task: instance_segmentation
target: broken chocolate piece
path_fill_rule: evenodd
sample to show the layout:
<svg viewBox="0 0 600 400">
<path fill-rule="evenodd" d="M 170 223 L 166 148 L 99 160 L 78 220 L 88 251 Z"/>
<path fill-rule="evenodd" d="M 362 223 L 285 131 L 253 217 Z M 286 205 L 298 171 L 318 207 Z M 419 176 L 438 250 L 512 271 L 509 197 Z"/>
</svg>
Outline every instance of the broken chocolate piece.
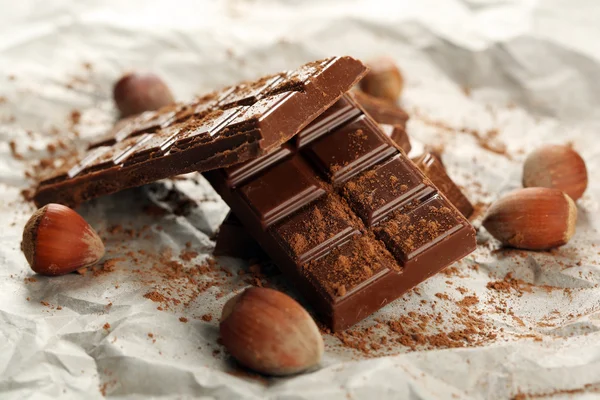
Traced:
<svg viewBox="0 0 600 400">
<path fill-rule="evenodd" d="M 268 153 L 292 137 L 332 105 L 366 73 L 366 66 L 351 57 L 336 57 L 307 64 L 293 71 L 279 73 L 255 81 L 242 83 L 204 96 L 189 104 L 175 104 L 127 119 L 117 124 L 111 136 L 91 145 L 89 151 L 68 171 L 60 171 L 40 183 L 34 196 L 35 204 L 41 207 L 49 202 L 75 205 L 90 199 L 188 172 L 209 170 L 236 164 Z"/>
</svg>

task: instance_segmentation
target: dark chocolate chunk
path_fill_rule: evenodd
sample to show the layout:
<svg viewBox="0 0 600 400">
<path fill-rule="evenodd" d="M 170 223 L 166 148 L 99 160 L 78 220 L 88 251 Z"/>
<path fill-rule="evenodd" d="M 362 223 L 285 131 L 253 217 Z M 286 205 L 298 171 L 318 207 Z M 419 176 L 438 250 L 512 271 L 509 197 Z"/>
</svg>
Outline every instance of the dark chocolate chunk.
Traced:
<svg viewBox="0 0 600 400">
<path fill-rule="evenodd" d="M 323 257 L 305 264 L 304 273 L 309 280 L 335 304 L 343 301 L 362 289 L 391 271 L 399 272 L 398 265 L 381 244 L 363 235 L 355 235 L 349 241 L 334 248 Z"/>
<path fill-rule="evenodd" d="M 268 168 L 271 164 L 275 163 L 291 154 L 293 150 L 286 143 L 284 145 L 265 156 L 254 159 L 247 162 L 238 164 L 224 169 L 226 175 L 228 180 L 228 185 L 232 187 L 237 186 L 241 184 L 254 175 Z"/>
<path fill-rule="evenodd" d="M 396 258 L 400 262 L 406 267 L 416 263 L 418 258 L 429 250 L 436 252 L 441 256 L 440 249 L 434 246 L 438 243 L 449 238 L 456 232 L 463 228 L 463 219 L 457 217 L 456 210 L 448 206 L 447 201 L 437 194 L 428 198 L 414 202 L 403 209 L 399 209 L 393 217 L 383 222 L 374 229 L 375 233 L 381 239 Z"/>
<path fill-rule="evenodd" d="M 330 130 L 359 115 L 360 111 L 350 99 L 346 96 L 344 96 L 331 107 L 324 112 L 307 127 L 295 137 L 296 147 L 302 147 L 329 132 Z"/>
</svg>

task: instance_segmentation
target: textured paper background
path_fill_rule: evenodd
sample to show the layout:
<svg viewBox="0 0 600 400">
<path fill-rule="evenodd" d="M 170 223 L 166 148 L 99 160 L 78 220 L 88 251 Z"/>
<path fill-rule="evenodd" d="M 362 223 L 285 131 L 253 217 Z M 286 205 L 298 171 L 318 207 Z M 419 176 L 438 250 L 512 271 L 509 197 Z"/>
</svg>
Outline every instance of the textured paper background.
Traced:
<svg viewBox="0 0 600 400">
<path fill-rule="evenodd" d="M 4 399 L 43 398 L 148 398 L 369 398 L 446 399 L 509 398 L 519 393 L 587 398 L 600 397 L 600 325 L 599 210 L 600 186 L 595 179 L 599 169 L 600 89 L 600 9 L 595 1 L 315 1 L 133 1 L 38 1 L 0 2 L 0 95 L 7 99 L 0 103 L 0 346 L 0 397 Z M 18 193 L 29 184 L 23 175 L 26 164 L 44 156 L 51 127 L 72 131 L 68 117 L 74 108 L 83 112 L 77 128 L 81 145 L 111 125 L 114 117 L 110 95 L 112 83 L 125 69 L 151 69 L 165 78 L 180 100 L 217 87 L 335 54 L 348 54 L 361 58 L 390 53 L 401 66 L 407 81 L 402 103 L 412 115 L 408 128 L 417 154 L 425 143 L 445 146 L 444 162 L 474 202 L 488 203 L 504 192 L 520 186 L 521 164 L 526 152 L 543 142 L 571 142 L 587 161 L 591 186 L 578 204 L 579 218 L 575 240 L 555 253 L 494 252 L 496 245 L 482 229 L 480 249 L 457 265 L 461 275 L 451 279 L 481 300 L 476 306 L 497 338 L 477 347 L 415 351 L 397 345 L 388 357 L 369 358 L 340 346 L 336 338 L 326 336 L 327 352 L 320 371 L 265 383 L 230 375 L 231 365 L 224 355 L 213 356 L 218 336 L 217 317 L 227 295 L 216 300 L 214 295 L 229 288 L 240 290 L 244 279 L 234 273 L 247 264 L 230 258 L 219 262 L 235 274 L 224 286 L 210 288 L 186 306 L 158 312 L 157 304 L 143 297 L 154 285 L 141 280 L 126 259 L 111 274 L 27 279 L 32 275 L 19 249 L 22 228 L 33 208 Z M 171 247 L 175 256 L 190 242 L 201 257 L 212 250 L 211 236 L 228 209 L 203 181 L 175 181 L 176 188 L 199 204 L 183 217 L 168 213 L 158 219 L 141 211 L 148 204 L 174 209 L 166 193 L 173 183 L 165 182 L 98 200 L 78 209 L 101 232 L 118 223 L 134 229 L 149 225 L 148 237 L 133 240 L 117 234 L 106 240 L 112 258 L 126 255 L 119 247 L 124 242 L 133 250 Z M 412 294 L 381 310 L 376 316 L 385 320 L 419 309 L 420 300 L 435 301 L 451 318 L 455 303 L 434 297 L 445 292 L 453 301 L 461 298 L 441 274 L 420 286 L 420 295 Z M 532 284 L 528 293 L 492 293 L 485 285 L 509 273 Z M 472 134 L 459 132 L 463 127 L 483 133 L 497 130 L 496 143 L 504 143 L 513 159 L 482 149 Z M 522 322 L 494 309 L 500 295 Z M 13 159 L 7 142 L 14 139 L 26 162 Z M 216 317 L 208 323 L 196 317 L 207 312 Z M 438 329 L 453 329 L 449 321 Z"/>
</svg>

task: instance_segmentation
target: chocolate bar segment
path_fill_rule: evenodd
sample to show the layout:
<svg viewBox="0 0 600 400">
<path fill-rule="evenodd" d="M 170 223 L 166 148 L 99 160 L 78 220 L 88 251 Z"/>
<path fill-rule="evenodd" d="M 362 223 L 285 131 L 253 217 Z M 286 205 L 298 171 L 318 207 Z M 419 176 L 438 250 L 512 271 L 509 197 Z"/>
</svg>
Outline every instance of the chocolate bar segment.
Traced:
<svg viewBox="0 0 600 400">
<path fill-rule="evenodd" d="M 383 222 L 374 229 L 377 236 L 388 245 L 388 247 L 397 260 L 402 260 L 405 268 L 419 268 L 421 263 L 416 261 L 429 251 L 434 251 L 436 257 L 445 257 L 435 245 L 441 241 L 454 242 L 453 234 L 463 229 L 462 218 L 458 218 L 455 210 L 448 206 L 446 200 L 437 194 L 412 204 L 401 211 L 396 213 L 393 217 Z M 462 242 L 458 239 L 457 244 Z"/>
<path fill-rule="evenodd" d="M 244 198 L 248 205 L 252 208 L 265 229 L 278 220 L 290 214 L 325 194 L 325 191 L 316 177 L 314 177 L 305 161 L 300 157 L 295 155 L 279 163 L 239 188 L 239 192 Z M 281 182 L 287 182 L 282 186 Z"/>
<path fill-rule="evenodd" d="M 331 248 L 341 245 L 350 240 L 352 236 L 360 234 L 359 225 L 352 218 L 348 218 L 347 208 L 334 196 L 327 196 L 315 202 L 305 210 L 294 215 L 273 228 L 273 235 L 280 240 L 282 246 L 286 247 L 290 255 L 300 264 L 316 259 L 330 252 Z"/>
<path fill-rule="evenodd" d="M 448 175 L 444 166 L 439 158 L 435 155 L 431 153 L 426 153 L 412 160 L 417 166 L 434 184 L 459 211 L 468 219 L 474 212 L 474 208 L 470 202 L 460 189 Z"/>
<path fill-rule="evenodd" d="M 323 113 L 295 137 L 296 146 L 300 148 L 312 142 L 328 132 L 333 128 L 342 124 L 359 115 L 361 111 L 354 105 L 357 104 L 347 96 L 344 96 L 325 112 Z"/>
<path fill-rule="evenodd" d="M 247 230 L 320 314 L 323 321 L 335 331 L 345 329 L 371 314 L 436 272 L 473 251 L 476 245 L 474 229 L 469 223 L 361 108 L 350 95 L 345 95 L 336 106 L 328 110 L 285 146 L 285 150 L 276 150 L 260 159 L 248 162 L 248 167 L 241 166 L 206 172 L 205 176 L 228 204 Z M 245 170 L 244 179 L 235 179 L 236 171 Z"/>
<path fill-rule="evenodd" d="M 340 185 L 367 168 L 395 154 L 397 150 L 377 128 L 375 123 L 364 114 L 344 124 L 340 125 L 336 129 L 304 149 L 305 154 L 334 185 Z"/>
<path fill-rule="evenodd" d="M 331 106 L 366 73 L 366 66 L 351 57 L 336 57 L 309 63 L 296 70 L 273 75 L 251 82 L 247 82 L 205 95 L 188 104 L 171 105 L 156 111 L 147 112 L 119 123 L 109 137 L 91 145 L 89 150 L 67 175 L 62 170 L 39 184 L 34 199 L 38 207 L 51 202 L 73 205 L 97 197 L 184 173 L 221 168 L 261 156 L 282 145 Z"/>
<path fill-rule="evenodd" d="M 400 272 L 398 265 L 386 250 L 371 238 L 365 235 L 356 235 L 346 243 L 340 244 L 322 257 L 303 265 L 303 272 L 307 279 L 325 295 L 330 302 L 340 303 L 347 299 L 351 299 L 354 294 L 367 287 L 379 279 L 385 279 L 386 275 Z"/>
</svg>

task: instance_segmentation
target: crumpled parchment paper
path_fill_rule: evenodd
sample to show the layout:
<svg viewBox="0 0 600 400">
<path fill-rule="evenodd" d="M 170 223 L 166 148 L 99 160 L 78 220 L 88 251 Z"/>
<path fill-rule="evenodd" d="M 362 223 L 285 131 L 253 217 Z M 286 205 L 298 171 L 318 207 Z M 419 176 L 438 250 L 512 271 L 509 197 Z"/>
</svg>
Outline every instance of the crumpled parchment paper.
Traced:
<svg viewBox="0 0 600 400">
<path fill-rule="evenodd" d="M 38 1 L 0 2 L 0 317 L 0 399 L 49 398 L 138 398 L 435 399 L 500 399 L 530 395 L 539 398 L 600 397 L 599 183 L 600 146 L 597 139 L 600 126 L 600 9 L 594 0 L 558 1 L 475 0 L 377 1 L 138 1 Z M 219 311 L 231 292 L 246 287 L 248 262 L 224 257 L 209 271 L 194 277 L 202 292 L 189 285 L 189 276 L 170 277 L 164 265 L 173 260 L 187 268 L 202 264 L 215 243 L 211 239 L 228 208 L 199 175 L 150 185 L 93 201 L 77 209 L 104 237 L 110 262 L 94 273 L 49 279 L 32 274 L 19 248 L 23 226 L 34 208 L 19 193 L 30 185 L 23 172 L 36 160 L 48 156 L 46 145 L 56 140 L 56 131 L 67 136 L 69 145 L 83 145 L 113 124 L 115 114 L 111 100 L 112 83 L 126 69 L 147 69 L 164 77 L 179 99 L 323 57 L 344 54 L 364 58 L 388 53 L 397 60 L 407 80 L 402 102 L 411 115 L 408 129 L 416 155 L 426 146 L 443 147 L 443 157 L 450 173 L 480 210 L 503 193 L 520 186 L 522 162 L 527 152 L 543 143 L 570 143 L 585 157 L 591 182 L 578 205 L 579 217 L 575 239 L 557 251 L 541 253 L 500 250 L 483 228 L 479 230 L 480 247 L 448 273 L 437 275 L 361 324 L 357 329 L 424 312 L 442 312 L 443 318 L 424 327 L 434 333 L 454 332 L 463 321 L 457 303 L 467 295 L 478 298 L 468 311 L 483 327 L 476 341 L 455 349 L 442 346 L 409 347 L 396 342 L 377 351 L 363 352 L 343 346 L 337 337 L 325 335 L 327 351 L 320 370 L 286 379 L 251 379 L 236 367 L 217 343 Z M 152 301 L 152 291 L 177 295 L 181 303 Z M 273 283 L 295 295 L 292 284 L 276 276 Z M 493 290 L 493 282 L 517 282 L 517 288 Z M 15 159 L 8 143 L 14 140 L 22 160 Z"/>
</svg>

